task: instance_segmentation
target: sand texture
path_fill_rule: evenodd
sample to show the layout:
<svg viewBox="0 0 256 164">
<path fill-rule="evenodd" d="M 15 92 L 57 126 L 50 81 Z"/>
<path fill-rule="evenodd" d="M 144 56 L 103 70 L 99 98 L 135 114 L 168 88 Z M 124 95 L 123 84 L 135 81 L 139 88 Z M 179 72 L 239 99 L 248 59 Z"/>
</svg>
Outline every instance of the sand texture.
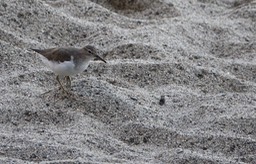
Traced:
<svg viewBox="0 0 256 164">
<path fill-rule="evenodd" d="M 132 164 L 185 163 L 256 163 L 256 0 L 251 0 L 0 0 L 0 155 L 0 163 L 38 163 L 47 164 L 74 163 L 128 163 Z M 93 61 L 85 72 L 72 77 L 72 92 L 76 97 L 64 96 L 58 88 L 54 73 L 43 64 L 38 54 L 30 50 L 30 48 L 72 47 L 82 47 L 89 44 L 96 46 L 107 62 Z"/>
</svg>

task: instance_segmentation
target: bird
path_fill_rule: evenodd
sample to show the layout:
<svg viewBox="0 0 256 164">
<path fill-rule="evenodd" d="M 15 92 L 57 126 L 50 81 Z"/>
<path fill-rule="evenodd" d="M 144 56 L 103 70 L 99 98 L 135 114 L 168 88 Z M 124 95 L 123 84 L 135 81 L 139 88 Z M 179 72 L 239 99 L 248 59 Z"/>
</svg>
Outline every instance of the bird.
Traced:
<svg viewBox="0 0 256 164">
<path fill-rule="evenodd" d="M 56 79 L 59 84 L 61 89 L 65 92 L 68 93 L 68 92 L 63 86 L 60 81 L 60 77 L 64 77 L 66 80 L 68 87 L 71 88 L 71 81 L 70 76 L 75 75 L 81 73 L 86 70 L 88 66 L 90 61 L 94 59 L 98 59 L 104 62 L 105 63 L 107 63 L 104 59 L 97 54 L 97 50 L 94 46 L 90 45 L 85 46 L 81 48 L 69 47 L 60 47 L 45 49 L 36 49 L 32 48 L 30 49 L 40 54 L 41 59 L 46 66 L 56 74 Z"/>
</svg>

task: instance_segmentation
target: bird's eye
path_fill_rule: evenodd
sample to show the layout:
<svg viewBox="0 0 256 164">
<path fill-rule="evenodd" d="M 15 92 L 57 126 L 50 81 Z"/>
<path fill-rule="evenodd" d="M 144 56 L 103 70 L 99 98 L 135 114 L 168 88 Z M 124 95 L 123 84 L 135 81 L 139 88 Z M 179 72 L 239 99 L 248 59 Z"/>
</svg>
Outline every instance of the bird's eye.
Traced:
<svg viewBox="0 0 256 164">
<path fill-rule="evenodd" d="M 91 54 L 92 54 L 92 51 L 90 50 L 87 51 Z"/>
</svg>

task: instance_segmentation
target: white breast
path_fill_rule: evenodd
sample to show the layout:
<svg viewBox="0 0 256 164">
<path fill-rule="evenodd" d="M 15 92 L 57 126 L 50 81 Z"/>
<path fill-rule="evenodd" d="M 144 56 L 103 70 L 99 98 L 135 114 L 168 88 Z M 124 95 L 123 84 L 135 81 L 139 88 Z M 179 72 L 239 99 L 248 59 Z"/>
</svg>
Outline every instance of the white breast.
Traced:
<svg viewBox="0 0 256 164">
<path fill-rule="evenodd" d="M 56 74 L 62 76 L 68 76 L 77 74 L 82 72 L 88 67 L 89 63 L 88 61 L 85 65 L 83 65 L 76 67 L 73 61 L 73 56 L 71 57 L 71 61 L 59 62 L 54 62 L 50 61 L 46 58 L 41 55 L 41 60 Z"/>
<path fill-rule="evenodd" d="M 81 73 L 82 72 L 88 68 L 89 64 L 89 63 L 91 59 L 87 58 L 89 59 L 86 59 L 85 61 L 77 63 L 78 65 L 76 67 L 77 72 Z"/>
</svg>

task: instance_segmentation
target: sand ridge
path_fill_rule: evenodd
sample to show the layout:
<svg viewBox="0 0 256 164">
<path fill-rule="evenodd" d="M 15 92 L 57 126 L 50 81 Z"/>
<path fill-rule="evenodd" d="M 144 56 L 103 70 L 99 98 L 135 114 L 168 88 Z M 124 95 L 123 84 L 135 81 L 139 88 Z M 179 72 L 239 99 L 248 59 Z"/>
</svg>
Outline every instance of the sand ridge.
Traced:
<svg viewBox="0 0 256 164">
<path fill-rule="evenodd" d="M 68 0 L 10 0 L 0 2 L 0 105 L 0 163 L 193 163 L 256 163 L 256 75 L 256 27 L 255 23 L 256 13 L 256 0 L 193 0 L 189 1 L 175 0 Z M 82 47 L 88 44 L 92 44 L 101 50 L 108 63 L 106 64 L 96 61 L 92 62 L 86 72 L 72 77 L 72 90 L 79 98 L 58 97 L 57 83 L 54 74 L 45 67 L 37 54 L 28 49 L 33 48 L 44 48 L 69 46 Z M 159 103 L 162 96 L 165 100 L 163 104 Z M 41 94 L 50 90 L 49 94 Z"/>
</svg>

